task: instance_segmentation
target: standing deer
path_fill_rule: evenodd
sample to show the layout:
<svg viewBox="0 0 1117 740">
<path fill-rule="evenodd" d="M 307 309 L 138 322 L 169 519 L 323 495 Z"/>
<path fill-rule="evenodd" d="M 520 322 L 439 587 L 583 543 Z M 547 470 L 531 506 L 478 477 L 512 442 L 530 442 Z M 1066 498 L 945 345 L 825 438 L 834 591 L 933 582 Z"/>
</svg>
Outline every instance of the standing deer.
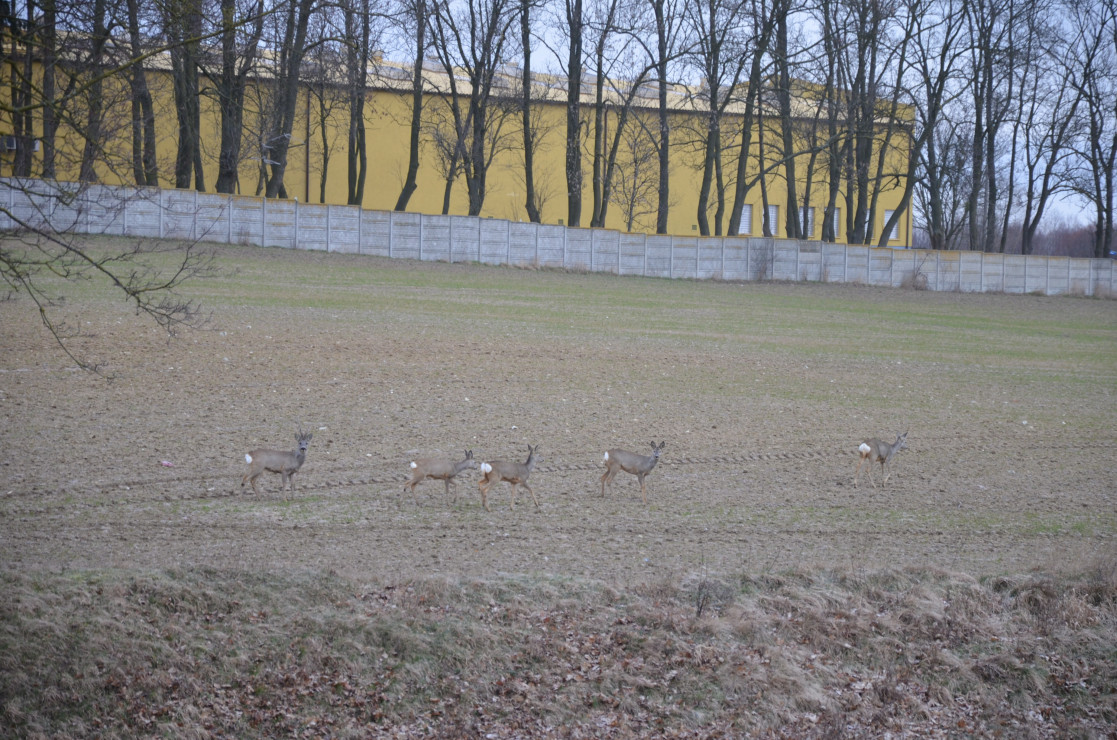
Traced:
<svg viewBox="0 0 1117 740">
<path fill-rule="evenodd" d="M 644 503 L 647 505 L 645 477 L 656 466 L 666 442 L 661 442 L 658 446 L 652 441 L 651 446 L 653 451 L 651 456 L 644 456 L 621 449 L 609 449 L 604 456 L 606 470 L 600 479 L 603 498 L 605 495 L 606 485 L 612 486 L 612 482 L 617 473 L 622 470 L 626 472 L 637 476 L 640 484 Z"/>
<path fill-rule="evenodd" d="M 255 493 L 259 493 L 256 484 L 256 480 L 265 470 L 283 475 L 281 490 L 286 489 L 289 480 L 292 493 L 295 490 L 293 476 L 301 467 L 305 461 L 308 447 L 312 437 L 312 433 L 303 433 L 300 427 L 296 435 L 297 450 L 291 451 L 280 451 L 268 449 L 257 449 L 250 452 L 245 455 L 246 462 L 249 466 L 249 470 L 242 479 L 242 489 L 246 481 L 250 482 Z"/>
<path fill-rule="evenodd" d="M 896 442 L 888 443 L 876 438 L 867 439 L 859 445 L 860 458 L 855 476 L 855 487 L 859 487 L 858 481 L 859 473 L 863 463 L 868 460 L 869 464 L 868 473 L 871 484 L 876 487 L 872 474 L 873 464 L 879 461 L 882 467 L 882 488 L 886 483 L 890 474 L 886 470 L 886 466 L 899 451 L 907 449 L 906 440 L 908 432 L 898 435 Z"/>
<path fill-rule="evenodd" d="M 463 471 L 469 469 L 477 469 L 478 465 L 474 458 L 471 450 L 466 450 L 464 459 L 457 462 L 444 458 L 428 458 L 418 459 L 410 463 L 411 473 L 411 479 L 404 484 L 404 492 L 410 488 L 413 495 L 417 485 L 427 478 L 444 481 L 447 495 L 449 495 L 451 483 L 454 485 L 454 500 L 457 501 L 457 488 L 454 478 Z"/>
<path fill-rule="evenodd" d="M 537 446 L 528 445 L 529 454 L 526 461 L 522 463 L 499 460 L 481 463 L 480 469 L 484 475 L 479 483 L 483 506 L 486 511 L 490 510 L 487 501 L 488 492 L 493 484 L 502 481 L 508 482 L 511 487 L 511 509 L 515 507 L 516 486 L 521 485 L 530 493 L 538 509 L 539 503 L 527 481 L 530 474 L 536 463 L 544 461 L 542 457 L 536 457 Z"/>
</svg>

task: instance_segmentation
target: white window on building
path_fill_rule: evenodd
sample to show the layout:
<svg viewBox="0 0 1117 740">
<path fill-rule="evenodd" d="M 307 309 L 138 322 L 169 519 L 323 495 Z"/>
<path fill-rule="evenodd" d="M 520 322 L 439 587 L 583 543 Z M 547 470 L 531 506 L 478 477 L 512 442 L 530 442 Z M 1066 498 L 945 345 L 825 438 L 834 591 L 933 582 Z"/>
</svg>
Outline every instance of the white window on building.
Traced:
<svg viewBox="0 0 1117 740">
<path fill-rule="evenodd" d="M 753 204 L 745 204 L 742 208 L 741 217 L 740 228 L 739 230 L 741 234 L 746 234 L 751 235 L 753 232 L 752 224 Z"/>
<path fill-rule="evenodd" d="M 815 207 L 803 208 L 801 207 L 799 211 L 799 222 L 801 227 L 805 229 L 803 234 L 804 238 L 810 239 L 814 237 L 815 217 Z"/>
<path fill-rule="evenodd" d="M 899 221 L 898 219 L 897 221 L 888 237 L 889 240 L 900 240 Z M 895 212 L 894 210 L 885 210 L 884 223 L 881 228 L 885 227 L 892 216 Z"/>
<path fill-rule="evenodd" d="M 779 205 L 768 205 L 768 221 L 772 236 L 779 236 Z"/>
<path fill-rule="evenodd" d="M 843 239 L 842 224 L 840 213 L 840 207 L 835 206 L 832 216 L 832 224 L 836 242 Z"/>
</svg>

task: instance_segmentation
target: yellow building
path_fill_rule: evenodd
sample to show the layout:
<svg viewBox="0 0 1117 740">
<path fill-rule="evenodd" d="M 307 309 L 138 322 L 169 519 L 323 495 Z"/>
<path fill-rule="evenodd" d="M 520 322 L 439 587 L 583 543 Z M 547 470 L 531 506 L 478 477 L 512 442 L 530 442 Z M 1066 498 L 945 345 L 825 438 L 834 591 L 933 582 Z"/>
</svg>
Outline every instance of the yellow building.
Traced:
<svg viewBox="0 0 1117 740">
<path fill-rule="evenodd" d="M 346 158 L 349 113 L 341 87 L 306 80 L 301 89 L 284 182 L 287 195 L 305 203 L 346 203 L 348 188 Z M 362 203 L 366 209 L 387 210 L 395 207 L 408 165 L 411 103 L 409 67 L 382 61 L 367 92 L 366 113 L 369 170 Z M 668 94 L 672 123 L 669 234 L 698 235 L 697 211 L 701 178 L 701 148 L 694 144 L 703 126 L 703 115 L 686 88 L 672 85 Z M 565 161 L 565 94 L 561 80 L 540 74 L 533 95 L 539 137 L 534 174 L 543 223 L 564 223 L 567 216 Z M 656 97 L 637 94 L 629 127 L 632 131 L 619 156 L 617 171 L 625 186 L 614 185 L 614 197 L 627 199 L 629 207 L 610 202 L 607 228 L 654 233 L 657 163 L 644 161 L 637 120 L 654 123 Z M 527 221 L 519 113 L 510 108 L 501 130 L 506 141 L 495 146 L 481 217 Z M 133 184 L 130 81 L 122 74 L 104 81 L 105 117 L 100 129 L 103 145 L 97 155 L 96 179 L 109 184 Z M 446 182 L 435 142 L 435 122 L 448 108 L 437 71 L 429 71 L 418 186 L 407 207 L 411 212 L 442 213 Z M 147 82 L 155 102 L 159 182 L 163 187 L 172 187 L 178 128 L 167 61 L 156 58 L 147 71 Z M 269 87 L 262 81 L 250 81 L 245 98 L 244 129 L 238 188 L 241 194 L 262 194 L 267 153 L 261 142 L 259 110 Z M 203 76 L 200 99 L 201 153 L 205 190 L 212 191 L 218 174 L 219 114 L 214 88 Z M 79 133 L 83 113 L 78 98 L 70 113 L 77 121 L 59 128 L 57 179 L 76 179 L 84 141 Z M 774 167 L 765 184 L 773 237 L 786 237 L 787 190 L 780 167 Z M 878 199 L 871 231 L 874 245 L 903 192 L 896 178 L 887 178 Z M 13 174 L 15 139 L 10 85 L 2 86 L 7 100 L 0 128 L 6 146 L 0 148 L 0 176 Z M 828 191 L 825 170 L 816 164 L 811 191 L 810 239 L 818 240 Z M 730 110 L 723 123 L 724 172 L 735 172 L 742 117 Z M 758 182 L 749 189 L 741 231 L 742 235 L 763 235 L 762 188 Z M 891 172 L 906 172 L 910 130 L 904 125 L 893 127 L 886 160 Z M 583 226 L 588 225 L 592 210 L 591 151 L 583 149 Z M 778 120 L 769 112 L 765 122 L 766 161 L 779 156 L 773 145 L 779 140 Z M 450 214 L 468 212 L 466 184 L 460 179 L 452 187 Z M 904 214 L 887 245 L 910 246 L 910 212 Z M 583 112 L 587 130 L 592 123 L 593 86 L 585 86 Z M 845 194 L 838 198 L 837 242 L 844 243 Z M 796 156 L 797 180 L 808 170 L 809 154 Z M 514 99 L 514 73 L 496 89 Z M 40 174 L 41 147 L 34 153 L 33 176 Z M 41 136 L 41 110 L 32 115 L 36 136 Z M 616 126 L 616 106 L 609 111 L 606 126 Z M 753 137 L 752 158 L 758 155 L 759 131 Z M 797 209 L 802 205 L 804 185 L 799 182 Z M 730 208 L 733 195 L 731 182 L 726 195 Z"/>
</svg>

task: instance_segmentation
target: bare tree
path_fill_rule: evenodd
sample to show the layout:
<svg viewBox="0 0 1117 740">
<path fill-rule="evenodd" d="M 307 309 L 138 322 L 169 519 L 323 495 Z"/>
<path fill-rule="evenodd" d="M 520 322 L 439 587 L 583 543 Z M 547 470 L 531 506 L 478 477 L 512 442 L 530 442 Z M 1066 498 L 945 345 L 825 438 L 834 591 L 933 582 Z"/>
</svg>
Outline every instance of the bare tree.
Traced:
<svg viewBox="0 0 1117 740">
<path fill-rule="evenodd" d="M 968 29 L 968 46 L 971 56 L 967 77 L 970 93 L 969 106 L 972 117 L 970 188 L 966 211 L 969 230 L 969 249 L 994 252 L 997 223 L 996 215 L 999 195 L 998 169 L 996 164 L 1000 131 L 1008 117 L 1011 91 L 1005 89 L 1011 82 L 1011 60 L 1016 51 L 1012 36 L 1015 25 L 1014 11 L 1018 0 L 974 0 L 963 7 Z"/>
<path fill-rule="evenodd" d="M 395 211 L 405 211 L 411 196 L 417 188 L 417 179 L 420 163 L 420 149 L 424 95 L 423 67 L 428 42 L 427 37 L 431 6 L 428 0 L 401 0 L 400 7 L 401 12 L 395 16 L 406 32 L 410 32 L 413 38 L 412 99 L 409 135 L 409 160 L 405 180 L 395 206 Z"/>
<path fill-rule="evenodd" d="M 138 186 L 158 186 L 158 166 L 156 156 L 156 127 L 153 98 L 149 89 L 144 62 L 138 62 L 131 66 L 130 80 L 132 96 L 132 158 L 134 178 Z M 139 58 L 145 50 L 141 29 L 141 20 L 138 0 L 127 0 L 127 22 L 130 46 L 133 58 Z"/>
<path fill-rule="evenodd" d="M 372 54 L 371 36 L 372 32 L 370 0 L 342 0 L 340 7 L 343 18 L 343 31 L 345 90 L 348 111 L 347 154 L 347 203 L 351 205 L 363 205 L 368 167 L 368 157 L 365 118 L 369 66 Z"/>
<path fill-rule="evenodd" d="M 659 121 L 642 111 L 633 116 L 635 125 L 624 128 L 620 135 L 624 145 L 620 154 L 620 168 L 612 194 L 613 201 L 620 209 L 625 230 L 630 232 L 635 228 L 647 229 L 653 225 L 655 219 L 647 220 L 658 214 L 660 197 L 658 188 L 659 168 L 658 145 L 654 131 Z"/>
<path fill-rule="evenodd" d="M 215 33 L 220 44 L 219 69 L 210 69 L 204 56 L 199 62 L 212 87 L 212 93 L 217 99 L 220 116 L 220 134 L 217 178 L 214 189 L 221 193 L 233 193 L 239 191 L 239 171 L 242 159 L 245 101 L 245 93 L 249 78 L 258 71 L 258 57 L 266 14 L 263 0 L 219 0 L 218 15 L 215 21 Z"/>
<path fill-rule="evenodd" d="M 958 68 L 967 51 L 961 42 L 964 25 L 960 4 L 965 0 L 908 0 L 904 13 L 906 32 L 912 43 L 907 89 L 915 115 L 906 172 L 900 181 L 903 189 L 899 208 L 885 227 L 882 239 L 892 230 L 900 211 L 908 209 L 918 189 L 931 249 L 946 249 L 957 233 L 956 214 L 946 208 L 950 195 L 962 192 L 949 185 L 957 178 L 958 128 L 944 121 L 945 110 L 958 93 Z"/>
<path fill-rule="evenodd" d="M 1013 128 L 1014 154 L 1017 149 L 1015 142 L 1019 139 L 1024 180 L 1021 253 L 1031 255 L 1036 234 L 1051 198 L 1066 187 L 1066 181 L 1059 176 L 1068 159 L 1074 126 L 1078 122 L 1077 109 L 1082 99 L 1081 91 L 1071 81 L 1080 62 L 1077 49 L 1070 45 L 1047 21 L 1055 7 L 1045 2 L 1032 5 L 1023 10 L 1020 32 L 1025 36 L 1018 43 L 1023 46 L 1012 72 L 1017 76 L 1018 104 Z"/>
<path fill-rule="evenodd" d="M 310 19 L 318 0 L 284 0 L 284 4 L 279 7 L 277 16 L 283 23 L 278 39 L 279 52 L 275 70 L 275 84 L 274 113 L 269 118 L 271 125 L 264 145 L 270 171 L 267 181 L 265 196 L 271 198 L 287 196 L 284 182 L 296 113 L 296 106 L 302 65 L 308 50 L 307 42 Z"/>
<path fill-rule="evenodd" d="M 1117 226 L 1114 222 L 1115 190 L 1117 171 L 1117 90 L 1117 0 L 1102 0 L 1098 2 L 1083 0 L 1069 0 L 1067 7 L 1070 14 L 1073 34 L 1071 48 L 1078 53 L 1068 56 L 1079 63 L 1069 69 L 1071 83 L 1082 97 L 1080 111 L 1083 122 L 1074 148 L 1078 165 L 1069 175 L 1072 188 L 1092 206 L 1094 213 L 1093 242 L 1093 257 L 1106 257 L 1115 244 Z"/>
<path fill-rule="evenodd" d="M 446 97 L 459 139 L 457 160 L 465 177 L 469 200 L 468 215 L 478 215 L 482 210 L 487 190 L 487 177 L 503 116 L 494 106 L 494 84 L 501 67 L 509 60 L 508 32 L 517 17 L 518 6 L 511 0 L 482 0 L 466 4 L 443 2 L 438 3 L 432 17 L 433 49 L 445 70 L 449 93 Z M 463 77 L 464 90 L 458 79 L 459 70 Z"/>
<path fill-rule="evenodd" d="M 567 185 L 567 224 L 580 227 L 583 195 L 582 156 L 583 124 L 581 110 L 582 85 L 583 79 L 585 22 L 584 0 L 564 0 L 564 4 L 568 42 L 565 72 L 567 83 L 566 119 L 565 173 Z"/>
<path fill-rule="evenodd" d="M 745 0 L 705 0 L 685 7 L 684 11 L 690 35 L 694 40 L 694 49 L 691 57 L 701 76 L 702 82 L 697 97 L 706 110 L 704 131 L 700 133 L 702 149 L 702 173 L 697 211 L 698 228 L 702 235 L 710 235 L 710 197 L 713 190 L 715 205 L 713 234 L 722 235 L 726 213 L 726 183 L 723 158 L 722 127 L 727 108 L 732 103 L 748 59 L 745 26 L 748 10 Z"/>
<path fill-rule="evenodd" d="M 647 0 L 654 20 L 653 24 L 655 47 L 646 46 L 649 58 L 654 62 L 658 83 L 658 136 L 656 140 L 659 166 L 658 201 L 656 224 L 656 233 L 667 234 L 671 199 L 670 194 L 670 130 L 668 95 L 670 87 L 670 72 L 673 61 L 686 51 L 686 44 L 681 37 L 681 15 L 682 0 Z"/>
<path fill-rule="evenodd" d="M 606 222 L 616 162 L 616 157 L 635 98 L 653 66 L 645 63 L 642 69 L 632 63 L 632 35 L 621 32 L 634 20 L 633 16 L 625 14 L 619 0 L 606 0 L 592 5 L 583 21 L 583 34 L 588 34 L 592 49 L 587 61 L 592 65 L 594 101 L 592 111 L 592 189 L 593 205 L 590 227 L 603 227 Z M 581 184 L 582 150 L 585 128 L 581 121 L 580 106 L 576 127 L 568 106 L 567 127 L 567 181 L 570 186 L 572 172 L 577 171 L 579 214 L 581 206 Z M 611 143 L 608 134 L 610 121 L 614 127 Z M 584 81 L 580 67 L 577 72 L 580 83 Z"/>
<path fill-rule="evenodd" d="M 750 188 L 757 179 L 749 177 L 749 165 L 752 158 L 752 147 L 753 137 L 761 122 L 758 113 L 760 94 L 768 68 L 768 55 L 778 17 L 787 7 L 785 0 L 750 0 L 751 41 L 747 47 L 748 67 L 749 71 L 747 81 L 739 100 L 743 108 L 741 119 L 734 193 L 729 225 L 727 233 L 731 235 L 739 234 L 746 199 Z"/>
<path fill-rule="evenodd" d="M 534 159 L 537 143 L 534 139 L 536 128 L 533 122 L 532 53 L 531 11 L 535 6 L 534 0 L 520 0 L 519 14 L 520 22 L 520 43 L 522 55 L 520 107 L 523 144 L 523 155 L 525 195 L 525 208 L 531 223 L 541 223 L 540 209 L 535 190 Z"/>
<path fill-rule="evenodd" d="M 191 182 L 198 191 L 206 190 L 201 156 L 198 58 L 203 14 L 201 0 L 161 0 L 165 39 L 169 47 L 176 114 L 178 123 L 178 136 L 174 183 L 177 188 L 191 188 Z"/>
<path fill-rule="evenodd" d="M 307 56 L 303 63 L 302 82 L 308 96 L 307 117 L 308 147 L 312 147 L 312 140 L 316 137 L 320 152 L 319 187 L 318 201 L 326 204 L 330 162 L 337 145 L 342 128 L 334 124 L 340 109 L 346 108 L 348 123 L 352 126 L 351 104 L 355 98 L 363 102 L 364 89 L 354 96 L 347 64 L 350 42 L 342 35 L 345 31 L 336 27 L 337 21 L 344 23 L 344 13 L 339 14 L 335 8 L 324 7 L 312 16 Z M 308 170 L 308 199 L 310 174 Z M 364 104 L 358 104 L 362 112 Z"/>
</svg>

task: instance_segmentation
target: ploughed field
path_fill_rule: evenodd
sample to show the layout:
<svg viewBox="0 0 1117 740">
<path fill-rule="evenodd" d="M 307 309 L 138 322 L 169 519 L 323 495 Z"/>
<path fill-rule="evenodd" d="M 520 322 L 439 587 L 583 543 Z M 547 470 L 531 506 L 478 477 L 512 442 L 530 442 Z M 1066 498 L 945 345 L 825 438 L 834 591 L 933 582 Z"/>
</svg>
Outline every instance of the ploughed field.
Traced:
<svg viewBox="0 0 1117 740">
<path fill-rule="evenodd" d="M 70 289 L 59 315 L 84 332 L 69 345 L 111 379 L 76 370 L 52 341 L 26 299 L 0 304 L 4 352 L 0 354 L 0 556 L 8 569 L 154 569 L 189 566 L 268 571 L 332 571 L 360 581 L 523 574 L 596 579 L 617 585 L 802 568 L 875 569 L 916 564 L 969 573 L 1078 572 L 1112 550 L 1117 532 L 1117 303 L 1109 300 L 939 293 L 819 284 L 726 284 L 415 262 L 224 246 L 217 251 L 218 275 L 187 284 L 186 292 L 213 313 L 206 328 L 170 339 L 111 295 L 85 285 Z M 439 480 L 402 493 L 411 458 L 435 455 L 524 459 L 529 443 L 543 456 L 529 479 L 540 506 L 521 488 L 513 510 L 507 483 L 492 487 L 489 513 L 481 507 L 477 471 L 465 471 L 450 498 Z M 314 435 L 294 492 L 280 491 L 280 476 L 264 472 L 258 496 L 241 486 L 245 452 L 258 446 L 293 450 L 298 426 Z M 604 450 L 617 446 L 650 455 L 652 441 L 666 443 L 643 504 L 636 478 L 621 472 L 604 498 L 599 485 Z M 889 440 L 905 430 L 909 446 L 892 461 L 887 486 L 854 483 L 858 444 L 869 435 Z"/>
<path fill-rule="evenodd" d="M 104 375 L 78 371 L 46 332 L 27 299 L 0 303 L 0 616 L 0 725 L 21 737 L 787 737 L 1107 737 L 1117 725 L 1117 616 L 1117 301 L 939 293 L 819 284 L 723 284 L 402 261 L 239 247 L 214 248 L 219 272 L 186 287 L 212 314 L 206 328 L 170 339 L 94 284 L 68 285 L 55 317 L 82 331 L 67 346 Z M 450 496 L 438 480 L 403 493 L 412 458 L 433 456 L 523 459 L 530 443 L 541 457 L 517 503 L 499 483 L 482 509 L 477 470 L 464 471 Z M 241 486 L 245 453 L 261 446 L 294 449 L 298 430 L 314 434 L 292 492 L 264 472 L 259 495 Z M 891 461 L 888 486 L 853 483 L 862 439 L 907 431 L 908 448 Z M 664 446 L 644 503 L 635 477 L 622 472 L 602 496 L 602 455 L 611 446 L 648 454 L 653 441 Z"/>
</svg>

